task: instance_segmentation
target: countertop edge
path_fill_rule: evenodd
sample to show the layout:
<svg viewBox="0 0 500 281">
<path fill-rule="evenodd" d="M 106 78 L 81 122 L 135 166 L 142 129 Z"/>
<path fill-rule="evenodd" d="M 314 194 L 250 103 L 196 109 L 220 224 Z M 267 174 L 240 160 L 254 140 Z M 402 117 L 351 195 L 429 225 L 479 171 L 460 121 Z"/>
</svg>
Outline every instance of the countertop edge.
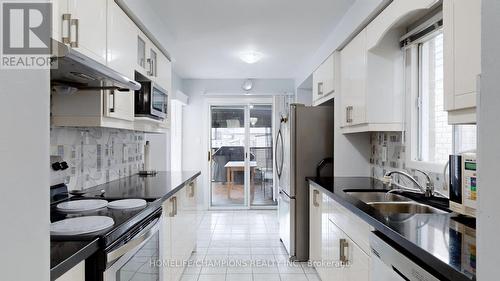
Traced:
<svg viewBox="0 0 500 281">
<path fill-rule="evenodd" d="M 319 188 L 331 198 L 358 216 L 373 227 L 378 231 L 386 236 L 391 240 L 401 246 L 405 250 L 411 253 L 422 261 L 425 261 L 425 265 L 450 280 L 463 281 L 471 281 L 471 279 L 461 273 L 440 260 L 430 253 L 421 248 L 405 238 L 395 231 L 378 221 L 378 219 L 364 212 L 359 208 L 355 206 L 340 196 L 323 187 L 321 184 L 316 182 L 314 178 L 307 178 L 308 182 L 314 185 L 314 187 Z"/>
<path fill-rule="evenodd" d="M 201 175 L 201 171 L 197 171 L 192 176 L 188 178 L 177 186 L 161 197 L 154 201 L 156 203 L 160 205 L 171 197 L 180 190 L 185 187 L 187 183 L 192 181 Z"/>
<path fill-rule="evenodd" d="M 50 279 L 53 280 L 57 279 L 77 265 L 81 262 L 85 260 L 93 254 L 99 249 L 99 238 L 96 238 L 87 245 L 60 263 L 56 265 L 50 269 Z"/>
</svg>

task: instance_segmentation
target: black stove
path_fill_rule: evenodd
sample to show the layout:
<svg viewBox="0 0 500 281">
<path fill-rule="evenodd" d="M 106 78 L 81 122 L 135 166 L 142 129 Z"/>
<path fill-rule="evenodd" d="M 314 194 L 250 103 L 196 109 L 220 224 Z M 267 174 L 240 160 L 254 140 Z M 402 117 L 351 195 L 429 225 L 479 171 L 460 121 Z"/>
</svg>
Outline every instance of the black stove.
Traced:
<svg viewBox="0 0 500 281">
<path fill-rule="evenodd" d="M 110 228 L 89 234 L 65 236 L 57 236 L 51 235 L 51 241 L 90 241 L 99 238 L 101 247 L 107 247 L 137 225 L 148 218 L 161 212 L 161 206 L 152 201 L 147 201 L 147 206 L 131 209 L 115 209 L 103 208 L 91 211 L 75 213 L 68 213 L 60 211 L 56 207 L 59 203 L 68 201 L 83 200 L 97 199 L 95 196 L 73 196 L 68 193 L 67 186 L 63 184 L 61 184 L 51 187 L 51 204 L 50 219 L 51 223 L 75 217 L 90 216 L 106 216 L 114 219 L 114 225 Z M 111 202 L 117 200 L 116 198 L 108 199 L 104 194 L 98 198 Z"/>
</svg>

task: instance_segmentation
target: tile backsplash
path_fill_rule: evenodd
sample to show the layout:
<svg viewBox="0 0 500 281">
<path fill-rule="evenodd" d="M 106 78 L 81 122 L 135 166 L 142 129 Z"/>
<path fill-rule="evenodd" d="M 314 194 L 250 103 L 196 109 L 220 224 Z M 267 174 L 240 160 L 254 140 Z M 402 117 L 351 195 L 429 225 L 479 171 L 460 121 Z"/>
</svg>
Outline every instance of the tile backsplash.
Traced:
<svg viewBox="0 0 500 281">
<path fill-rule="evenodd" d="M 403 134 L 400 132 L 374 132 L 370 134 L 371 153 L 370 158 L 372 177 L 382 179 L 386 172 L 394 170 L 405 170 L 412 175 L 425 186 L 424 177 L 423 175 L 406 166 L 406 149 L 403 138 Z M 447 193 L 444 189 L 444 175 L 441 173 L 429 173 L 434 183 L 435 189 L 442 192 Z"/>
<path fill-rule="evenodd" d="M 145 142 L 145 134 L 141 132 L 137 132 L 125 130 L 102 128 L 78 128 L 58 127 L 56 128 L 51 128 L 50 138 L 51 148 L 51 155 L 58 155 L 68 162 L 70 168 L 65 171 L 66 175 L 66 182 L 69 190 L 75 189 L 79 190 L 87 188 L 135 174 L 143 167 L 143 150 Z"/>
</svg>

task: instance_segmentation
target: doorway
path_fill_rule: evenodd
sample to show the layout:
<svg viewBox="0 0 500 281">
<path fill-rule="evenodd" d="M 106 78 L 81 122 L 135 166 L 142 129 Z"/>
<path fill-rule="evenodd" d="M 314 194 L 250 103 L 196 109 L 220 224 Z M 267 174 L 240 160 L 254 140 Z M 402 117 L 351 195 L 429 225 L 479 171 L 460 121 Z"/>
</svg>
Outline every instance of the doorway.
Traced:
<svg viewBox="0 0 500 281">
<path fill-rule="evenodd" d="M 210 206 L 217 208 L 251 208 L 275 206 L 277 202 L 274 190 L 273 149 L 273 117 L 272 104 L 242 104 L 228 105 L 209 105 L 210 123 L 209 152 L 210 186 Z"/>
</svg>

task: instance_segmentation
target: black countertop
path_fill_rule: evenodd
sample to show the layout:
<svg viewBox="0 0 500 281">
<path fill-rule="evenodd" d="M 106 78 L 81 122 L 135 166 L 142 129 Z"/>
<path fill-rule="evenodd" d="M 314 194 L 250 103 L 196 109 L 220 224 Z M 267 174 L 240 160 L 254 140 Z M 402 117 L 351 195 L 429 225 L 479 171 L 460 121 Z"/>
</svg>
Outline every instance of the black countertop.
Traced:
<svg viewBox="0 0 500 281">
<path fill-rule="evenodd" d="M 440 214 L 428 214 L 406 215 L 386 217 L 369 205 L 345 193 L 346 190 L 387 190 L 388 186 L 376 179 L 365 177 L 336 177 L 334 178 L 307 178 L 311 183 L 333 199 L 363 219 L 386 237 L 393 245 L 420 265 L 443 280 L 464 281 L 475 280 L 476 264 L 476 253 L 475 220 L 460 216 L 454 213 Z M 421 195 L 413 195 L 408 193 L 407 196 L 417 201 L 425 202 L 439 208 L 446 208 L 446 201 L 437 197 L 429 202 Z"/>
<path fill-rule="evenodd" d="M 160 172 L 154 176 L 142 177 L 144 176 L 135 175 L 93 187 L 85 190 L 87 193 L 83 196 L 70 198 L 70 200 L 81 199 L 97 198 L 108 200 L 115 200 L 133 198 L 138 198 L 148 200 L 148 205 L 140 209 L 130 210 L 97 210 L 91 213 L 87 213 L 84 215 L 105 215 L 110 216 L 115 220 L 115 224 L 111 230 L 107 230 L 105 234 L 101 233 L 73 240 L 55 237 L 51 237 L 51 279 L 54 280 L 76 265 L 90 256 L 94 253 L 101 247 L 118 238 L 124 230 L 134 225 L 141 220 L 153 214 L 160 208 L 162 203 L 167 200 L 174 194 L 181 189 L 188 183 L 198 177 L 202 172 L 196 172 L 184 171 L 182 172 Z M 59 220 L 67 217 L 78 216 L 82 214 L 62 214 L 51 207 L 51 221 Z"/>
<path fill-rule="evenodd" d="M 169 198 L 187 183 L 199 176 L 201 172 L 184 171 L 182 172 L 159 172 L 154 176 L 142 177 L 144 176 L 135 175 L 93 187 L 86 190 L 88 193 L 83 196 L 86 197 L 103 197 L 110 200 L 116 199 L 139 198 L 144 199 L 147 201 L 158 201 L 160 204 Z M 101 196 L 101 191 L 104 191 L 104 196 Z"/>
</svg>

